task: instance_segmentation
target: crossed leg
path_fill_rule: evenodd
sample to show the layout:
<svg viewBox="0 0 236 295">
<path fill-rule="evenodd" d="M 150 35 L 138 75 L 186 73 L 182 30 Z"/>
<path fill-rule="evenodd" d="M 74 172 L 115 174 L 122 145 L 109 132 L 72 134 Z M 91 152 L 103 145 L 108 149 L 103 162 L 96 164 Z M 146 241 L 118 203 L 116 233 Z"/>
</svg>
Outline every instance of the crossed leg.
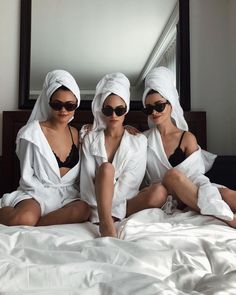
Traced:
<svg viewBox="0 0 236 295">
<path fill-rule="evenodd" d="M 20 202 L 14 207 L 7 206 L 0 209 L 0 224 L 11 226 L 18 225 L 24 225 L 33 226 L 46 225 L 61 224 L 82 222 L 88 220 L 90 213 L 90 209 L 86 202 L 79 201 L 75 201 L 57 210 L 51 212 L 41 217 L 41 210 L 40 206 L 38 202 L 32 198 L 33 199 L 27 199 Z"/>
<path fill-rule="evenodd" d="M 136 196 L 131 199 L 130 198 L 127 202 L 127 212 L 126 216 L 130 216 L 130 215 L 142 210 L 150 208 L 161 208 L 165 203 L 167 199 L 168 194 L 166 188 L 160 183 L 156 183 L 158 184 L 153 184 L 141 190 Z"/>
<path fill-rule="evenodd" d="M 195 211 L 199 212 L 200 211 L 197 205 L 198 195 L 198 187 L 182 173 L 176 169 L 175 170 L 174 168 L 167 171 L 163 179 L 163 184 L 166 188 L 167 189 L 169 194 L 175 196 L 183 203 Z"/>
<path fill-rule="evenodd" d="M 36 223 L 37 226 L 50 225 L 60 224 L 79 223 L 84 222 L 88 220 L 90 213 L 90 208 L 88 204 L 86 202 L 78 200 L 79 201 L 74 201 L 68 204 L 63 207 L 49 213 L 39 218 L 39 220 L 37 224 Z"/>
<path fill-rule="evenodd" d="M 37 223 L 41 215 L 41 209 L 39 204 L 36 200 L 32 199 L 27 199 L 20 202 L 14 207 L 7 206 L 0 209 L 0 223 L 9 226 L 22 225 L 35 226 Z"/>
<path fill-rule="evenodd" d="M 185 204 L 195 211 L 200 213 L 199 207 L 197 206 L 198 194 L 198 187 L 189 180 L 184 174 L 179 171 L 175 169 L 171 169 L 164 175 L 163 183 L 168 190 L 169 193 L 175 195 Z M 234 213 L 236 212 L 236 192 L 228 189 L 221 189 L 220 187 L 219 191 L 221 195 L 223 200 L 229 205 Z M 232 221 L 222 220 L 224 222 L 231 226 L 231 227 L 236 228 L 236 215 L 235 213 Z"/>
</svg>

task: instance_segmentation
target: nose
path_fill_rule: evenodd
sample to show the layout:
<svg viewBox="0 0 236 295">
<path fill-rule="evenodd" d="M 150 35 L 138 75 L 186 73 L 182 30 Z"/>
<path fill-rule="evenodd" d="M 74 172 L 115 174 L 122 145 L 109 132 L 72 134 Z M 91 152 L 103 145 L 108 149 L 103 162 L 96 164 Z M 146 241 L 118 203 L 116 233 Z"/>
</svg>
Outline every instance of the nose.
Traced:
<svg viewBox="0 0 236 295">
<path fill-rule="evenodd" d="M 117 117 L 117 116 L 114 110 L 112 112 L 112 117 Z"/>
</svg>

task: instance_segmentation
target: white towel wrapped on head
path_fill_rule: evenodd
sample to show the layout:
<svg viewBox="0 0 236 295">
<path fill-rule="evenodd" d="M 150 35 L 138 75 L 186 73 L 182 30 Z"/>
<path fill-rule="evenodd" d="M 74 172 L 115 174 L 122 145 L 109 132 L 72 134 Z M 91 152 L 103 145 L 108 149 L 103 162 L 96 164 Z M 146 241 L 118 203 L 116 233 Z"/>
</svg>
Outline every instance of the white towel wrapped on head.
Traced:
<svg viewBox="0 0 236 295">
<path fill-rule="evenodd" d="M 44 121 L 48 119 L 50 115 L 51 109 L 49 105 L 50 99 L 52 95 L 59 87 L 64 86 L 68 88 L 75 96 L 77 99 L 77 107 L 79 106 L 80 102 L 80 90 L 75 80 L 70 73 L 64 70 L 53 70 L 47 74 L 44 83 L 42 91 L 37 99 L 37 100 L 32 111 L 29 119 L 27 123 L 29 123 L 35 120 L 42 121 Z"/>
<path fill-rule="evenodd" d="M 188 131 L 188 126 L 186 121 L 183 115 L 183 110 L 180 104 L 179 100 L 179 96 L 176 88 L 174 84 L 174 77 L 172 72 L 168 68 L 162 67 L 158 67 L 151 70 L 147 75 L 145 79 L 145 88 L 142 100 L 143 101 L 143 105 L 145 108 L 145 103 L 146 97 L 150 90 L 154 90 L 156 91 L 167 100 L 169 101 L 172 107 L 171 117 L 174 119 L 176 126 L 180 129 Z M 149 117 L 148 123 L 150 128 L 155 125 Z"/>
<path fill-rule="evenodd" d="M 126 113 L 128 113 L 129 109 L 130 101 L 130 83 L 128 79 L 124 74 L 117 72 L 118 73 L 113 73 L 105 75 L 98 83 L 96 87 L 95 97 L 94 98 L 92 102 L 92 111 L 94 116 L 93 129 L 94 130 L 100 130 L 106 128 L 106 125 L 103 119 L 102 108 L 105 100 L 109 95 L 113 93 L 121 97 L 124 101 L 126 105 L 127 109 Z"/>
</svg>

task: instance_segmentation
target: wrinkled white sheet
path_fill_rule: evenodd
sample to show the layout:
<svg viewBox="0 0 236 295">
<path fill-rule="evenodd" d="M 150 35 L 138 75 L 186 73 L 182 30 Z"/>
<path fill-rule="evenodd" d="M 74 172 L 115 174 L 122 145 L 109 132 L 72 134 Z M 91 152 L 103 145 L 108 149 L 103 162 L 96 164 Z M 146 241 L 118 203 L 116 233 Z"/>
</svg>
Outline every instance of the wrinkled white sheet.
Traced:
<svg viewBox="0 0 236 295">
<path fill-rule="evenodd" d="M 111 295 L 130 294 L 134 295 L 159 294 L 167 295 L 172 294 L 190 294 L 219 295 L 236 294 L 236 231 L 213 217 L 201 216 L 190 211 L 185 213 L 176 212 L 169 217 L 159 209 L 149 209 L 138 213 L 117 224 L 120 239 L 110 238 L 98 238 L 98 227 L 90 223 L 50 226 L 46 227 L 7 227 L 0 224 L 0 294 L 54 294 L 58 295 L 73 294 Z"/>
</svg>

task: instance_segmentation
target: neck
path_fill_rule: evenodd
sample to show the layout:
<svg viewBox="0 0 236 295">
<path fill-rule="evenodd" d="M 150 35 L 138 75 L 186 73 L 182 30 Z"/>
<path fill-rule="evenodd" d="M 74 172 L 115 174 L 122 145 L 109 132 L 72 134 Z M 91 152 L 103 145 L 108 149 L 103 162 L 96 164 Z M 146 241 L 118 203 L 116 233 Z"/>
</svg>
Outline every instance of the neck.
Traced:
<svg viewBox="0 0 236 295">
<path fill-rule="evenodd" d="M 163 123 L 156 126 L 162 136 L 164 136 L 173 132 L 177 130 L 178 129 L 173 123 L 170 119 L 169 121 L 163 122 Z"/>
<path fill-rule="evenodd" d="M 107 127 L 105 130 L 105 134 L 106 136 L 115 137 L 121 137 L 123 135 L 124 131 L 124 127 L 123 125 L 118 127 L 112 128 Z"/>
<path fill-rule="evenodd" d="M 68 127 L 68 123 L 64 122 L 66 123 L 58 122 L 59 121 L 52 119 L 54 118 L 51 118 L 46 121 L 46 122 L 50 128 L 57 130 L 63 130 L 67 128 Z"/>
</svg>

